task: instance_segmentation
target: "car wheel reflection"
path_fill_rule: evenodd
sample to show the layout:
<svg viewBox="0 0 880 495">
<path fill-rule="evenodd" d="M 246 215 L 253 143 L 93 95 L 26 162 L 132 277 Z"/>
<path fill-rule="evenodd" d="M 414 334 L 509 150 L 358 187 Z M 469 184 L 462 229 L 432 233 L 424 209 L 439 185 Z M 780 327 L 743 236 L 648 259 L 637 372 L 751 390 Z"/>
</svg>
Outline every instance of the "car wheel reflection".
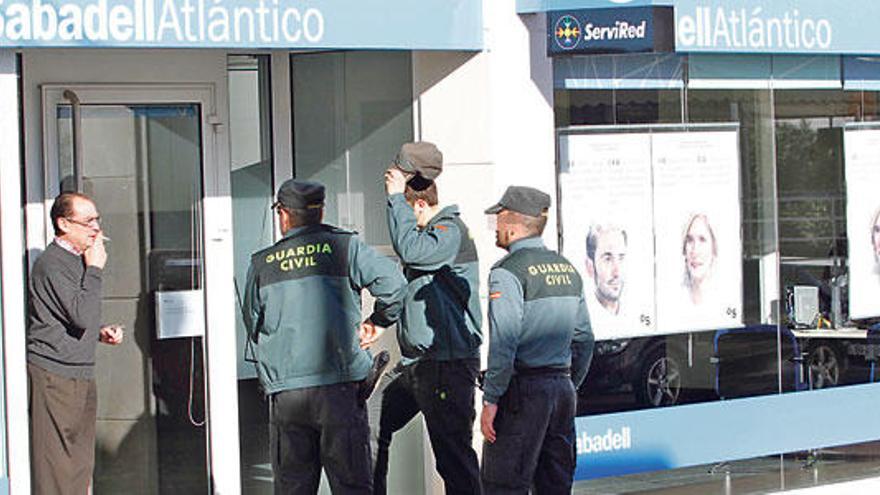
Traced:
<svg viewBox="0 0 880 495">
<path fill-rule="evenodd" d="M 681 370 L 677 361 L 667 356 L 664 348 L 658 348 L 648 354 L 643 368 L 635 387 L 638 402 L 653 407 L 657 407 L 673 405 L 678 403 L 681 395 Z"/>
<path fill-rule="evenodd" d="M 830 346 L 825 344 L 819 344 L 810 351 L 809 358 L 809 375 L 811 389 L 818 389 L 837 386 L 839 382 L 841 366 L 836 350 Z"/>
</svg>

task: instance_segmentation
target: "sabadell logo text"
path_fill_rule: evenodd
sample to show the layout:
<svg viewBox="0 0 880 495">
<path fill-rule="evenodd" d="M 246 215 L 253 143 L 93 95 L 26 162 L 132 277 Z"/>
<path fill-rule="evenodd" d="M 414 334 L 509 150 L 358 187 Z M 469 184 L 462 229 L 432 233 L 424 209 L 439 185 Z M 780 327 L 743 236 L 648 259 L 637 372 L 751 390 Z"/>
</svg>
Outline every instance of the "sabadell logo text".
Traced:
<svg viewBox="0 0 880 495">
<path fill-rule="evenodd" d="M 802 16 L 798 9 L 771 14 L 764 11 L 763 7 L 756 7 L 752 9 L 698 6 L 691 12 L 677 12 L 677 26 L 676 33 L 679 45 L 683 48 L 711 48 L 756 50 L 760 51 L 776 49 L 796 50 L 801 49 L 829 49 L 832 44 L 833 36 L 832 24 L 828 19 Z"/>
<path fill-rule="evenodd" d="M 579 434 L 576 440 L 576 449 L 578 455 L 583 455 L 623 450 L 628 450 L 632 448 L 632 442 L 631 429 L 628 427 L 623 427 L 616 431 L 610 428 L 603 434 L 592 435 L 585 431 Z"/>
<path fill-rule="evenodd" d="M 38 41 L 57 42 L 108 41 L 123 43 L 135 42 L 184 44 L 205 42 L 258 43 L 316 43 L 322 40 L 325 30 L 325 21 L 322 12 L 315 8 L 300 9 L 287 2 L 282 4 L 275 0 L 60 0 L 0 0 L 0 42 Z"/>
</svg>

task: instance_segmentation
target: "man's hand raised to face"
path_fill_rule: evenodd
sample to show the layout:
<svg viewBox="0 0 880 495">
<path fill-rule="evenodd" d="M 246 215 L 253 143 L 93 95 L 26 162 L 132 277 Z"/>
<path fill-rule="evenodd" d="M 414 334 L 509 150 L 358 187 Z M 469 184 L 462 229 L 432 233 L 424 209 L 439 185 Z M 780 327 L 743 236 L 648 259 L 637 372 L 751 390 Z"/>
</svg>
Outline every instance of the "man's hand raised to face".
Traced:
<svg viewBox="0 0 880 495">
<path fill-rule="evenodd" d="M 386 192 L 389 196 L 393 194 L 405 192 L 407 177 L 401 170 L 395 167 L 387 169 L 384 176 L 385 178 L 385 184 Z"/>
</svg>

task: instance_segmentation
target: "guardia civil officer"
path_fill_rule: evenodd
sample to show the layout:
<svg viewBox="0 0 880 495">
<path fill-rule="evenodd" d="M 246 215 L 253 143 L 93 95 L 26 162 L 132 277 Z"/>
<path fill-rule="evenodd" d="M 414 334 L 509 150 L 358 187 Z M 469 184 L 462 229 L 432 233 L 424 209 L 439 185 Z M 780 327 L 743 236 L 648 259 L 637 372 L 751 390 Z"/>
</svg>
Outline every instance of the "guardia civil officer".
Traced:
<svg viewBox="0 0 880 495">
<path fill-rule="evenodd" d="M 472 445 L 476 380 L 479 370 L 479 348 L 482 341 L 477 250 L 456 205 L 440 207 L 435 179 L 442 172 L 442 154 L 434 144 L 426 142 L 405 143 L 385 175 L 387 198 L 387 218 L 392 244 L 403 266 L 408 284 L 397 335 L 403 359 L 382 391 L 381 410 L 376 436 L 377 452 L 373 493 L 385 494 L 389 449 L 393 433 L 401 429 L 420 412 L 424 417 L 439 472 L 444 481 L 446 494 L 481 494 L 478 458 Z"/>
<path fill-rule="evenodd" d="M 322 466 L 334 493 L 369 494 L 372 488 L 368 419 L 361 387 L 371 365 L 371 357 L 365 349 L 398 318 L 401 308 L 405 281 L 394 263 L 378 254 L 354 234 L 322 223 L 325 189 L 318 182 L 290 179 L 280 186 L 274 206 L 284 238 L 274 245 L 252 255 L 244 303 L 245 325 L 256 354 L 259 379 L 270 401 L 270 445 L 276 494 L 317 494 Z M 365 287 L 376 299 L 372 314 L 361 323 L 361 291 Z"/>
<path fill-rule="evenodd" d="M 497 218 L 496 244 L 510 252 L 491 269 L 489 280 L 489 320 L 490 340 L 481 425 L 484 436 L 482 478 L 485 493 L 527 494 L 532 487 L 536 494 L 570 494 L 575 466 L 574 443 L 574 418 L 576 410 L 576 388 L 585 378 L 591 360 L 594 340 L 583 295 L 581 278 L 570 262 L 544 246 L 540 238 L 546 225 L 550 196 L 530 187 L 513 186 L 508 188 L 499 202 L 485 211 Z"/>
</svg>

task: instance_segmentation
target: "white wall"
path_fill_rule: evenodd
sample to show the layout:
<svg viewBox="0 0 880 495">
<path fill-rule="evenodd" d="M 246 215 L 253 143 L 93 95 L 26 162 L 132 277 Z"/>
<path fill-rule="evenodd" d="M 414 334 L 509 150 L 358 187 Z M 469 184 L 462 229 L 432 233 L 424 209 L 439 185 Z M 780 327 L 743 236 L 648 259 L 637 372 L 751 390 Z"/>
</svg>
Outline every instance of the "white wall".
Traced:
<svg viewBox="0 0 880 495">
<path fill-rule="evenodd" d="M 557 246 L 555 213 L 556 199 L 552 64 L 546 53 L 546 28 L 544 15 L 516 15 L 514 0 L 484 1 L 487 30 L 486 43 L 489 60 L 489 66 L 490 138 L 497 179 L 494 185 L 495 196 L 499 196 L 509 184 L 528 185 L 547 192 L 555 200 L 544 238 L 550 248 Z"/>
<path fill-rule="evenodd" d="M 15 51 L 0 50 L 0 151 L 0 175 L 4 178 L 0 182 L 0 250 L 0 273 L 2 277 L 2 325 L 4 368 L 3 372 L 4 398 L 0 403 L 5 409 L 0 415 L 0 427 L 7 427 L 4 441 L 8 463 L 8 471 L 0 467 L 0 472 L 10 480 L 10 493 L 30 493 L 29 446 L 29 437 L 27 425 L 27 382 L 25 373 L 12 373 L 8 370 L 25 370 L 25 313 L 24 288 L 21 283 L 24 278 L 22 259 L 24 255 L 20 212 L 21 196 L 20 192 L 19 93 Z M 11 421 L 7 424 L 5 418 L 26 418 Z"/>
<path fill-rule="evenodd" d="M 486 306 L 485 291 L 489 268 L 506 253 L 495 246 L 494 230 L 489 230 L 483 210 L 498 200 L 509 185 L 526 185 L 546 191 L 554 200 L 544 240 L 551 249 L 557 246 L 555 203 L 556 194 L 552 67 L 546 53 L 544 15 L 516 15 L 515 0 L 484 0 L 485 51 L 477 53 L 447 52 L 414 52 L 413 57 L 416 138 L 436 143 L 444 155 L 444 170 L 438 181 L 441 204 L 458 203 L 477 244 L 481 267 L 481 293 L 484 310 Z M 474 445 L 479 456 L 482 443 L 479 420 L 481 398 L 478 393 Z M 435 475 L 431 493 L 442 493 L 442 485 Z M 488 328 L 484 318 L 484 359 L 487 348 Z"/>
<path fill-rule="evenodd" d="M 508 185 L 530 185 L 556 197 L 552 67 L 545 48 L 545 17 L 541 15 L 520 16 L 515 13 L 515 0 L 484 1 L 485 51 L 478 53 L 444 52 L 415 52 L 413 56 L 416 138 L 436 143 L 444 154 L 445 166 L 438 183 L 442 204 L 457 203 L 476 240 L 481 260 L 481 274 L 484 279 L 491 264 L 505 253 L 494 246 L 494 232 L 489 230 L 483 210 L 497 201 Z M 555 203 L 544 239 L 550 248 L 557 246 Z"/>
</svg>

